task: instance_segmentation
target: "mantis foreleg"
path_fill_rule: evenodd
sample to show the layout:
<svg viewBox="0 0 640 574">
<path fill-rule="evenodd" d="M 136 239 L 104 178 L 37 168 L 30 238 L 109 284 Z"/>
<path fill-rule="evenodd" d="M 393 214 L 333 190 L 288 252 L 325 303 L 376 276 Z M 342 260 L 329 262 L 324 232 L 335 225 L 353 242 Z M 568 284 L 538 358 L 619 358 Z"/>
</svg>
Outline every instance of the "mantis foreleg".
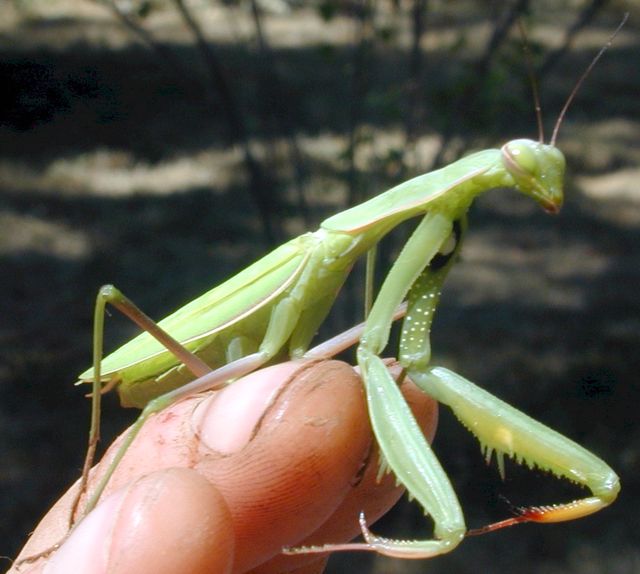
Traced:
<svg viewBox="0 0 640 574">
<path fill-rule="evenodd" d="M 520 515 L 470 533 L 480 533 L 527 521 L 556 522 L 575 519 L 596 512 L 614 501 L 620 489 L 619 479 L 610 467 L 596 456 L 574 442 L 527 416 L 453 372 L 440 367 L 430 367 L 431 351 L 429 333 L 441 286 L 453 261 L 450 255 L 439 262 L 437 255 L 411 287 L 400 346 L 399 361 L 412 380 L 433 398 L 451 407 L 458 418 L 480 441 L 488 460 L 494 451 L 502 475 L 504 454 L 590 488 L 593 496 L 563 504 L 522 509 Z M 435 534 L 440 540 L 404 542 L 384 539 L 370 535 L 365 523 L 360 524 L 370 549 L 386 555 L 422 558 L 450 551 L 464 536 L 464 522 L 461 515 L 451 520 L 450 513 L 459 508 L 457 500 L 445 476 L 437 478 L 437 487 L 448 493 L 440 499 L 428 499 L 420 489 L 428 480 L 415 485 L 411 481 L 411 467 L 392 465 L 398 478 L 407 486 L 409 493 L 420 501 L 435 521 Z M 368 385 L 369 409 L 378 408 L 388 399 L 377 389 L 383 389 L 386 396 L 393 391 L 388 379 L 378 370 L 369 374 L 372 384 Z M 382 425 L 380 434 L 391 434 L 389 444 L 384 448 L 381 436 L 376 433 L 387 458 L 403 453 L 406 457 L 418 459 L 406 445 L 393 443 L 393 435 L 396 431 Z M 428 468 L 423 470 L 426 477 L 437 476 L 440 468 L 434 456 Z M 454 253 L 460 248 L 460 238 L 455 238 Z M 397 413 L 402 412 L 401 406 L 395 405 L 389 409 Z M 374 361 L 378 359 L 366 356 L 366 360 Z"/>
<path fill-rule="evenodd" d="M 522 509 L 520 515 L 484 529 L 490 530 L 524 521 L 557 522 L 579 518 L 595 512 L 610 504 L 616 497 L 620 489 L 619 479 L 610 467 L 594 454 L 557 432 L 531 418 L 452 371 L 442 367 L 432 367 L 425 371 L 408 370 L 412 380 L 433 398 L 450 407 L 465 427 L 477 437 L 488 462 L 495 451 L 500 473 L 504 477 L 504 455 L 509 456 L 532 467 L 536 466 L 589 488 L 593 496 L 558 505 Z"/>
</svg>

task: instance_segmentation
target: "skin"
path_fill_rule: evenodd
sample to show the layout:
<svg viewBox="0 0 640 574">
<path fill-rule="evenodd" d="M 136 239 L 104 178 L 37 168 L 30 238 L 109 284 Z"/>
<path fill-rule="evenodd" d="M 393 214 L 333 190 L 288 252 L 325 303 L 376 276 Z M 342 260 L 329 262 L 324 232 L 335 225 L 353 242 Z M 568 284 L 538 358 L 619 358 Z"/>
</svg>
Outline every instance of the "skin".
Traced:
<svg viewBox="0 0 640 574">
<path fill-rule="evenodd" d="M 149 570 L 159 574 L 236 573 L 248 572 L 270 574 L 289 572 L 308 574 L 323 572 L 328 555 L 282 556 L 281 547 L 345 541 L 359 534 L 357 515 L 363 510 L 372 522 L 392 507 L 404 491 L 389 474 L 376 484 L 378 466 L 360 378 L 351 366 L 337 361 L 292 361 L 255 372 L 221 391 L 198 395 L 177 403 L 149 421 L 118 468 L 100 504 L 71 533 L 56 552 L 32 564 L 24 564 L 9 571 L 34 574 L 80 571 L 90 574 L 124 574 Z M 77 482 L 51 509 L 34 533 L 18 558 L 32 555 L 53 545 L 65 536 Z M 432 440 L 437 419 L 437 404 L 407 381 L 401 388 L 428 439 Z M 92 484 L 103 473 L 122 438 L 118 438 L 91 473 Z"/>
</svg>

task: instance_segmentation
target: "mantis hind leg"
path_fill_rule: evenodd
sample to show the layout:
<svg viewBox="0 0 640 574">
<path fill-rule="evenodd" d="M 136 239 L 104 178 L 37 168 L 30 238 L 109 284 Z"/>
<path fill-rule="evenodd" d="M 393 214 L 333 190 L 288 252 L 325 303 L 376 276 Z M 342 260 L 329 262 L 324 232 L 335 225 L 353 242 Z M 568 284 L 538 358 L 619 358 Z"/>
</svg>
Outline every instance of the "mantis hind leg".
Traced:
<svg viewBox="0 0 640 574">
<path fill-rule="evenodd" d="M 521 509 L 519 516 L 470 532 L 475 535 L 522 522 L 557 522 L 570 520 L 589 515 L 607 506 L 615 500 L 620 489 L 619 478 L 610 467 L 599 458 L 580 445 L 521 412 L 452 371 L 441 367 L 433 367 L 423 372 L 409 371 L 409 375 L 416 384 L 436 400 L 449 406 L 465 427 L 477 437 L 487 460 L 495 453 L 500 472 L 504 474 L 504 455 L 508 456 L 531 467 L 535 466 L 588 488 L 593 495 L 562 504 Z"/>
<path fill-rule="evenodd" d="M 117 385 L 117 381 L 108 381 L 103 385 L 101 373 L 101 364 L 103 356 L 104 320 L 107 304 L 112 305 L 144 330 L 148 332 L 166 347 L 182 363 L 191 371 L 194 376 L 199 377 L 211 371 L 210 367 L 161 328 L 113 285 L 105 285 L 99 290 L 94 311 L 93 342 L 93 370 L 91 419 L 88 444 L 79 486 L 71 507 L 69 518 L 69 529 L 73 528 L 77 522 L 76 518 L 78 506 L 87 488 L 90 470 L 93 465 L 96 450 L 100 437 L 101 395 Z M 41 552 L 24 558 L 17 564 L 30 563 L 47 556 L 59 547 L 62 540 Z M 87 514 L 98 500 L 92 497 L 86 505 L 83 516 Z"/>
<path fill-rule="evenodd" d="M 162 329 L 129 299 L 112 285 L 104 285 L 98 292 L 94 313 L 93 340 L 93 368 L 94 372 L 91 399 L 92 397 L 91 419 L 87 450 L 85 457 L 79 489 L 71 508 L 70 521 L 70 527 L 74 523 L 78 504 L 86 489 L 90 470 L 94 462 L 97 445 L 100 439 L 101 396 L 104 391 L 102 384 L 101 365 L 103 354 L 104 326 L 104 319 L 107 303 L 116 308 L 140 327 L 151 334 L 170 351 L 197 377 L 201 376 L 211 371 L 210 367 Z M 107 382 L 107 387 L 115 386 Z"/>
<path fill-rule="evenodd" d="M 179 400 L 203 391 L 211 390 L 233 380 L 248 374 L 262 366 L 275 356 L 285 345 L 295 332 L 301 316 L 301 311 L 299 303 L 295 296 L 289 295 L 276 303 L 271 311 L 268 327 L 258 351 L 213 370 L 193 355 L 193 357 L 203 365 L 201 371 L 194 373 L 198 378 L 191 382 L 159 396 L 148 402 L 130 429 L 104 474 L 89 496 L 84 511 L 85 515 L 95 507 L 117 467 L 147 419 Z M 150 333 L 164 344 L 168 341 L 172 346 L 166 345 L 183 363 L 182 346 L 161 330 L 157 325 L 153 324 L 155 329 Z M 96 380 L 99 380 L 99 359 L 94 362 L 98 369 Z M 101 357 L 101 349 L 96 344 L 96 350 Z M 192 355 L 189 351 L 184 350 L 188 355 Z M 163 340 L 157 336 L 158 331 Z M 172 347 L 177 346 L 176 353 Z M 118 293 L 118 301 L 122 295 Z M 190 356 L 184 358 L 190 361 Z M 128 315 L 132 311 L 127 309 Z"/>
</svg>

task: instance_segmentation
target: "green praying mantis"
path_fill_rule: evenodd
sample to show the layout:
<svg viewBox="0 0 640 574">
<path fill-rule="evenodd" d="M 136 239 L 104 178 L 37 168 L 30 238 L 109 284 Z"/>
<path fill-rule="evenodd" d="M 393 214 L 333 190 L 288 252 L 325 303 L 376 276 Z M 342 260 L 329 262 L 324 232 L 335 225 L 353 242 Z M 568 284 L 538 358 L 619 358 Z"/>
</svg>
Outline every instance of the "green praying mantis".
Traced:
<svg viewBox="0 0 640 574">
<path fill-rule="evenodd" d="M 474 153 L 440 169 L 409 180 L 357 206 L 324 220 L 317 231 L 300 235 L 156 324 L 111 285 L 99 291 L 95 312 L 93 366 L 79 376 L 80 381 L 93 384 L 92 424 L 81 492 L 85 487 L 99 434 L 100 396 L 106 389 L 116 388 L 124 405 L 143 408 L 101 482 L 88 495 L 84 514 L 96 505 L 113 471 L 147 419 L 185 396 L 224 385 L 280 357 L 305 358 L 312 339 L 331 308 L 355 261 L 373 250 L 383 237 L 409 218 L 421 219 L 394 263 L 375 298 L 359 338 L 357 358 L 362 374 L 372 427 L 382 454 L 381 472 L 392 472 L 435 522 L 434 538 L 425 540 L 395 540 L 375 536 L 368 528 L 365 515 L 359 516 L 364 542 L 286 549 L 287 553 L 367 550 L 394 557 L 429 558 L 453 550 L 468 533 L 455 491 L 380 357 L 387 344 L 392 324 L 403 301 L 407 300 L 398 358 L 406 374 L 426 393 L 451 408 L 459 420 L 477 437 L 488 462 L 494 453 L 502 474 L 505 455 L 589 488 L 591 495 L 568 503 L 522 509 L 518 515 L 480 530 L 487 531 L 524 521 L 556 522 L 574 519 L 596 512 L 615 501 L 621 486 L 611 467 L 586 449 L 512 407 L 451 370 L 431 365 L 430 328 L 443 285 L 461 247 L 466 227 L 466 214 L 475 197 L 493 188 L 512 188 L 536 201 L 546 212 L 557 213 L 563 203 L 564 155 L 554 146 L 561 120 L 583 79 L 612 40 L 608 41 L 582 77 L 561 111 L 549 144 L 526 139 L 511 140 L 500 148 Z M 146 331 L 103 359 L 102 336 L 106 304 L 115 305 Z"/>
</svg>

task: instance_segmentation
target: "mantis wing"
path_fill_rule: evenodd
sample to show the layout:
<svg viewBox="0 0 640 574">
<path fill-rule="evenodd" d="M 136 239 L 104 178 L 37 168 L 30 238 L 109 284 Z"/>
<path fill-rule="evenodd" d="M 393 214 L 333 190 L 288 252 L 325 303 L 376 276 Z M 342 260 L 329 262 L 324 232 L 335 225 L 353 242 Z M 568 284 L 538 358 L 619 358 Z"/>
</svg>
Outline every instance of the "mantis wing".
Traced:
<svg viewBox="0 0 640 574">
<path fill-rule="evenodd" d="M 309 245 L 314 242 L 313 234 L 305 234 L 285 244 L 220 285 L 202 295 L 159 322 L 159 326 L 180 342 L 188 346 L 238 322 L 266 305 L 284 291 L 299 275 L 308 259 Z M 153 336 L 143 332 L 102 360 L 102 373 L 107 377 L 157 357 L 159 363 L 169 362 L 169 366 L 177 361 Z M 80 381 L 90 381 L 93 377 L 93 369 L 88 369 L 79 376 Z M 154 371 L 163 370 L 158 366 L 149 368 L 150 374 Z"/>
</svg>

